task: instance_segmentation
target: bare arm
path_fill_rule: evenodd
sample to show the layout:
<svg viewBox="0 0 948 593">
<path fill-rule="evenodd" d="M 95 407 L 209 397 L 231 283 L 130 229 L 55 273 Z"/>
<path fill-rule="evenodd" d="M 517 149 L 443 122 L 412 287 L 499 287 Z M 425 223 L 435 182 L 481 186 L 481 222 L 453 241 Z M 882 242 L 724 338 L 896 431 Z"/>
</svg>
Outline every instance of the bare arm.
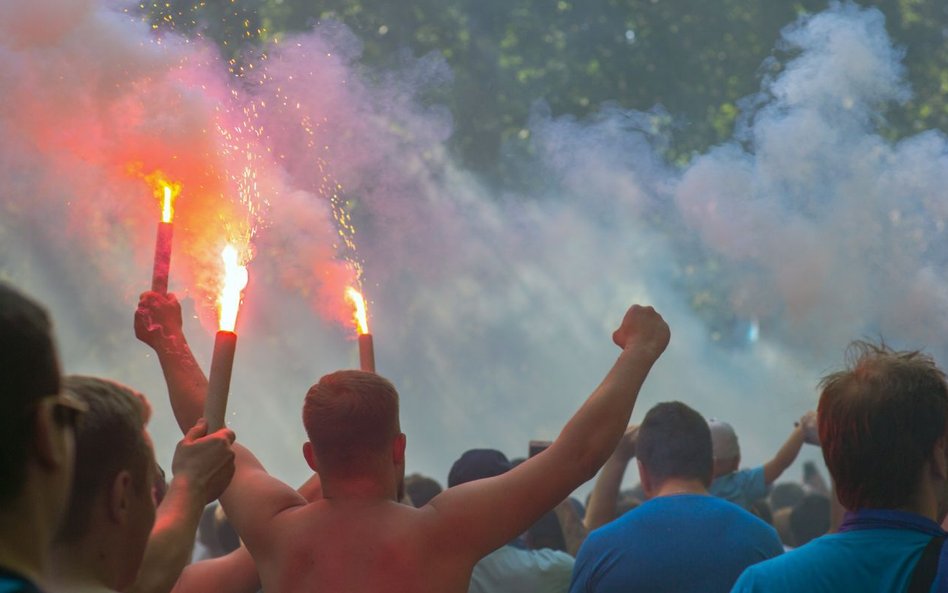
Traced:
<svg viewBox="0 0 948 593">
<path fill-rule="evenodd" d="M 255 593 L 261 589 L 259 575 L 253 558 L 243 543 L 238 549 L 222 557 L 204 560 L 186 567 L 172 590 L 172 593 L 204 593 L 211 591 L 218 593 Z M 310 502 L 322 498 L 321 484 L 318 474 L 315 474 L 297 490 Z"/>
<path fill-rule="evenodd" d="M 260 581 L 254 560 L 245 546 L 241 545 L 237 550 L 221 557 L 201 561 L 186 567 L 172 590 L 172 593 L 204 593 L 211 591 L 218 593 L 255 593 L 260 590 Z"/>
<path fill-rule="evenodd" d="M 664 321 L 651 307 L 632 306 L 626 314 L 621 326 L 613 335 L 614 342 L 624 349 L 610 372 L 567 424 L 557 439 L 549 448 L 502 475 L 450 488 L 436 497 L 423 509 L 437 517 L 430 540 L 436 548 L 467 556 L 466 561 L 475 561 L 515 537 L 569 495 L 577 486 L 590 479 L 611 454 L 625 430 L 639 391 L 651 367 L 667 346 L 670 333 Z"/>
<path fill-rule="evenodd" d="M 578 552 L 588 533 L 572 501 L 568 497 L 554 509 L 555 514 L 559 522 L 564 538 L 567 553 L 575 557 Z"/>
<path fill-rule="evenodd" d="M 174 475 L 168 490 L 157 511 L 156 520 L 149 538 L 138 577 L 128 591 L 132 593 L 166 593 L 171 590 L 182 571 L 190 560 L 196 530 L 205 504 L 217 498 L 226 487 L 234 473 L 234 456 L 230 448 L 235 435 L 225 428 L 206 436 L 206 425 L 199 421 L 177 446 L 172 466 Z"/>
<path fill-rule="evenodd" d="M 155 350 L 167 381 L 172 408 L 180 426 L 186 426 L 202 416 L 207 388 L 207 379 L 191 352 L 183 333 L 180 305 L 173 295 L 163 295 L 153 292 L 146 292 L 141 297 L 135 316 L 136 336 Z M 232 447 L 236 457 L 236 468 L 231 487 L 221 496 L 221 502 L 235 528 L 251 550 L 256 550 L 259 542 L 270 535 L 269 522 L 279 513 L 289 508 L 304 505 L 307 501 L 291 487 L 270 476 L 251 452 L 238 443 Z"/>
<path fill-rule="evenodd" d="M 764 464 L 764 483 L 769 486 L 780 477 L 783 473 L 796 459 L 804 443 L 808 441 L 808 433 L 812 432 L 811 426 L 816 424 L 816 412 L 807 412 L 796 425 L 793 431 L 776 455 L 769 461 Z"/>
<path fill-rule="evenodd" d="M 614 451 L 601 470 L 591 494 L 584 522 L 585 527 L 589 532 L 616 519 L 618 495 L 628 463 L 635 456 L 635 441 L 638 430 L 638 426 L 630 426 Z"/>
</svg>

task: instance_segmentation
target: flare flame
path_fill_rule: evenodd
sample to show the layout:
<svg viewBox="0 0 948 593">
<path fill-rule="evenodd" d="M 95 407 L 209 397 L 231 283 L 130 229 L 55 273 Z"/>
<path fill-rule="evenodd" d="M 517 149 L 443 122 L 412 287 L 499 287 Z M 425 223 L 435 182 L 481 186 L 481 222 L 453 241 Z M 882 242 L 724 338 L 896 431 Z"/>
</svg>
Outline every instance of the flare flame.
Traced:
<svg viewBox="0 0 948 593">
<path fill-rule="evenodd" d="M 240 264 L 236 247 L 228 244 L 221 253 L 225 268 L 224 281 L 218 300 L 219 312 L 219 330 L 234 332 L 239 308 L 242 298 L 242 291 L 246 287 L 249 278 L 246 266 Z"/>
<path fill-rule="evenodd" d="M 364 335 L 369 333 L 367 319 L 366 304 L 363 295 L 359 291 L 352 287 L 347 287 L 346 292 L 346 297 L 355 307 L 353 318 L 355 321 L 359 335 Z"/>
</svg>

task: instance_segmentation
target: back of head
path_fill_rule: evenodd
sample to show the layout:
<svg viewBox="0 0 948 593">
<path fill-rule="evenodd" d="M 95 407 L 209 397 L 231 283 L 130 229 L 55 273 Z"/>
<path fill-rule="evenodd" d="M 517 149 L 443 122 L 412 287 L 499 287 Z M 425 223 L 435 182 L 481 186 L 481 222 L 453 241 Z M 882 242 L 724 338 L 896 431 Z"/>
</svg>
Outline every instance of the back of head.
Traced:
<svg viewBox="0 0 948 593">
<path fill-rule="evenodd" d="M 656 405 L 648 412 L 639 429 L 636 446 L 636 455 L 654 480 L 660 483 L 669 478 L 698 479 L 707 486 L 710 484 L 713 467 L 711 437 L 708 424 L 700 414 L 681 402 L 669 402 Z"/>
<path fill-rule="evenodd" d="M 830 527 L 830 516 L 831 512 L 829 499 L 823 495 L 815 494 L 807 494 L 793 509 L 790 514 L 789 523 L 794 546 L 799 547 L 818 537 L 827 533 Z"/>
<path fill-rule="evenodd" d="M 64 389 L 88 404 L 88 410 L 76 431 L 76 452 L 74 482 L 69 507 L 60 529 L 58 540 L 66 543 L 79 540 L 89 532 L 91 511 L 97 497 L 111 487 L 112 480 L 123 470 L 130 471 L 135 489 L 151 489 L 152 485 L 148 481 L 155 460 L 144 428 L 150 413 L 148 406 L 142 395 L 122 385 L 107 380 L 81 376 L 67 376 L 62 383 Z"/>
<path fill-rule="evenodd" d="M 731 425 L 726 422 L 712 418 L 708 422 L 711 436 L 713 457 L 714 460 L 730 460 L 739 457 L 740 453 L 739 442 L 736 433 Z"/>
<path fill-rule="evenodd" d="M 916 352 L 895 352 L 883 345 L 855 342 L 850 348 L 851 361 L 847 369 L 827 376 L 821 382 L 822 391 L 818 410 L 820 439 L 825 462 L 836 484 L 839 500 L 847 509 L 880 508 L 892 509 L 902 507 L 911 501 L 924 465 L 931 457 L 935 444 L 945 433 L 948 420 L 948 389 L 944 376 L 929 356 Z"/>
<path fill-rule="evenodd" d="M 492 477 L 503 474 L 511 469 L 511 465 L 508 459 L 502 452 L 492 449 L 472 449 L 465 452 L 451 467 L 448 478 L 448 484 L 449 488 L 472 481 Z"/>
<path fill-rule="evenodd" d="M 405 479 L 405 490 L 410 499 L 414 507 L 419 508 L 425 505 L 433 498 L 442 492 L 442 487 L 437 481 L 429 477 L 417 473 L 409 475 Z"/>
<path fill-rule="evenodd" d="M 39 401 L 45 397 L 58 394 L 60 390 L 60 369 L 53 342 L 49 317 L 42 307 L 8 285 L 0 282 L 0 372 L 3 378 L 0 382 L 0 503 L 8 502 L 19 495 L 24 485 L 28 457 L 33 436 L 33 425 L 29 416 Z"/>
<path fill-rule="evenodd" d="M 783 482 L 774 486 L 769 498 L 771 507 L 774 512 L 784 508 L 792 508 L 803 499 L 806 493 L 803 487 L 799 484 L 791 482 Z"/>
<path fill-rule="evenodd" d="M 305 398 L 303 409 L 303 423 L 322 471 L 338 475 L 357 475 L 366 467 L 366 463 L 389 451 L 393 440 L 400 432 L 398 416 L 398 394 L 392 383 L 375 373 L 353 370 L 343 370 L 326 375 L 311 387 Z"/>
</svg>

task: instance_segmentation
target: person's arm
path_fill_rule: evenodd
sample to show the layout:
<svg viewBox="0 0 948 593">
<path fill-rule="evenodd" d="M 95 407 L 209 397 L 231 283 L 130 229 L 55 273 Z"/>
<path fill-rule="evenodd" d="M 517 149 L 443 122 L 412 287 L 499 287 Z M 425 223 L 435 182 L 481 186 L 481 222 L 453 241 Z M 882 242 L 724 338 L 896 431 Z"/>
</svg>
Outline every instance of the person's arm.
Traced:
<svg viewBox="0 0 948 593">
<path fill-rule="evenodd" d="M 428 539 L 436 549 L 458 554 L 466 562 L 475 561 L 520 534 L 545 513 L 569 495 L 577 486 L 590 479 L 611 454 L 625 430 L 639 391 L 652 366 L 667 346 L 670 335 L 667 323 L 650 307 L 633 306 L 626 314 L 620 327 L 613 335 L 613 341 L 624 350 L 603 381 L 576 413 L 550 447 L 504 474 L 496 477 L 470 482 L 445 490 L 422 509 L 432 518 Z"/>
<path fill-rule="evenodd" d="M 590 496 L 589 502 L 584 521 L 585 529 L 591 531 L 615 519 L 617 513 L 618 495 L 628 463 L 634 457 L 636 440 L 638 430 L 638 426 L 630 426 L 626 431 L 615 450 L 602 468 Z"/>
<path fill-rule="evenodd" d="M 166 593 L 171 590 L 182 571 L 190 559 L 196 531 L 204 505 L 217 498 L 226 487 L 234 473 L 234 455 L 231 449 L 235 434 L 226 428 L 206 436 L 207 425 L 200 420 L 177 446 L 172 465 L 173 477 L 168 490 L 157 510 L 155 523 L 149 537 L 138 577 L 126 593 Z"/>
<path fill-rule="evenodd" d="M 805 414 L 795 426 L 793 431 L 781 448 L 773 458 L 764 464 L 764 481 L 766 486 L 773 484 L 796 459 L 804 443 L 810 440 L 808 436 L 812 431 L 812 427 L 816 422 L 816 413 L 811 411 Z"/>
<path fill-rule="evenodd" d="M 566 552 L 572 556 L 575 557 L 582 544 L 586 539 L 588 532 L 581 519 L 575 505 L 571 499 L 568 498 L 555 507 L 554 512 L 560 525 L 566 547 Z"/>
<path fill-rule="evenodd" d="M 207 388 L 207 379 L 194 357 L 184 336 L 180 305 L 174 295 L 165 295 L 147 291 L 141 297 L 135 315 L 135 333 L 139 339 L 153 348 L 159 358 L 167 383 L 173 411 L 180 427 L 187 426 L 202 416 Z M 230 487 L 220 498 L 230 520 L 251 551 L 256 551 L 258 542 L 270 536 L 269 522 L 282 511 L 307 504 L 305 498 L 291 487 L 269 475 L 253 454 L 236 442 L 233 447 L 236 460 L 236 469 Z"/>
<path fill-rule="evenodd" d="M 253 558 L 243 543 L 238 549 L 221 557 L 203 560 L 187 566 L 174 586 L 171 593 L 204 593 L 211 591 L 218 593 L 255 593 L 261 589 L 259 575 Z M 309 503 L 322 498 L 321 482 L 317 473 L 316 473 L 297 490 Z"/>
</svg>

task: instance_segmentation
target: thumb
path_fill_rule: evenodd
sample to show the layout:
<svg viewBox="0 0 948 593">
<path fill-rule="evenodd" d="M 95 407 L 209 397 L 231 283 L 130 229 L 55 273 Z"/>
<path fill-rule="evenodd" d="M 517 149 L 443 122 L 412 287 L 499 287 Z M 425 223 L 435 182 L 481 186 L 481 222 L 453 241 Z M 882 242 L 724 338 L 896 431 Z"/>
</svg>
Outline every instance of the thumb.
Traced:
<svg viewBox="0 0 948 593">
<path fill-rule="evenodd" d="M 189 429 L 185 436 L 185 441 L 194 441 L 206 435 L 207 431 L 207 421 L 203 418 L 199 418 L 193 427 Z"/>
</svg>

